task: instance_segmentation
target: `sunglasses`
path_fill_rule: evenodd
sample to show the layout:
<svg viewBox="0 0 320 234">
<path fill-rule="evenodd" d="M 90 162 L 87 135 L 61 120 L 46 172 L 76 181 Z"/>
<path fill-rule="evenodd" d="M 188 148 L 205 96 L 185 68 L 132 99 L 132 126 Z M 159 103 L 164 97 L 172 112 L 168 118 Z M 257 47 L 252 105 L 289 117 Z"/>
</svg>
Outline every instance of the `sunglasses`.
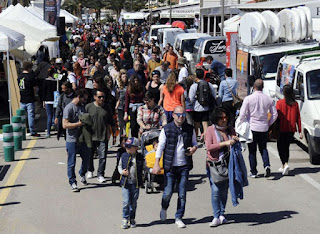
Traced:
<svg viewBox="0 0 320 234">
<path fill-rule="evenodd" d="M 105 99 L 105 96 L 98 96 L 97 95 L 98 99 L 103 99 L 101 98 Z"/>
<path fill-rule="evenodd" d="M 223 116 L 219 118 L 222 120 L 227 120 L 229 118 L 227 116 Z"/>
<path fill-rule="evenodd" d="M 182 117 L 186 117 L 186 113 L 174 113 L 178 118 L 182 116 Z"/>
</svg>

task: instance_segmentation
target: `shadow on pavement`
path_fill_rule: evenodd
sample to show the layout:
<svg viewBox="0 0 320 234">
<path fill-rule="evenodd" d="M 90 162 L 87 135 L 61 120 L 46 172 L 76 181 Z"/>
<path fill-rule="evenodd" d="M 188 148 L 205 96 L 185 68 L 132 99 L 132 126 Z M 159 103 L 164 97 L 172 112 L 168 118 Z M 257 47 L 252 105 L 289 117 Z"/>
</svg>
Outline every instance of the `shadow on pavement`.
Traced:
<svg viewBox="0 0 320 234">
<path fill-rule="evenodd" d="M 12 165 L 0 165 L 0 181 L 2 181 L 6 175 L 11 166 Z"/>
<path fill-rule="evenodd" d="M 229 221 L 230 223 L 234 222 L 235 223 L 250 223 L 249 226 L 254 226 L 263 224 L 267 224 L 274 223 L 281 220 L 285 219 L 292 218 L 292 215 L 297 214 L 299 213 L 295 211 L 279 211 L 277 212 L 256 213 L 230 214 L 226 215 L 226 217 Z"/>
<path fill-rule="evenodd" d="M 28 149 L 32 150 L 36 150 L 49 149 L 60 149 L 65 148 L 65 145 L 61 146 L 55 146 L 51 147 L 39 146 L 31 148 L 25 147 L 27 148 L 22 149 L 24 150 Z"/>
<path fill-rule="evenodd" d="M 189 177 L 187 185 L 187 191 L 193 191 L 197 189 L 196 186 L 196 185 L 205 183 L 207 182 L 203 179 L 207 178 L 207 175 L 205 174 L 190 174 Z"/>
<path fill-rule="evenodd" d="M 109 183 L 108 184 L 106 183 L 89 183 L 88 181 L 88 185 L 84 187 L 79 188 L 79 191 L 90 189 L 103 188 L 114 186 L 116 186 Z"/>
<path fill-rule="evenodd" d="M 148 227 L 156 225 L 172 224 L 175 223 L 175 219 L 167 219 L 166 221 L 156 220 L 158 221 L 153 221 L 149 223 L 143 224 L 137 224 L 137 227 Z M 193 220 L 195 220 L 195 218 L 190 218 L 186 219 L 183 219 L 183 222 L 186 224 L 193 224 Z M 159 212 L 160 214 L 160 211 Z"/>
<path fill-rule="evenodd" d="M 30 157 L 32 158 L 18 159 L 13 160 L 16 161 L 20 161 L 33 160 L 40 159 L 36 157 Z"/>
<path fill-rule="evenodd" d="M 22 187 L 27 185 L 25 184 L 15 184 L 17 185 L 5 186 L 0 187 L 0 191 L 2 189 L 12 188 L 17 187 Z"/>
<path fill-rule="evenodd" d="M 6 203 L 0 204 L 0 208 L 2 206 L 6 206 L 13 205 L 22 204 L 19 202 L 8 202 L 10 203 Z"/>
<path fill-rule="evenodd" d="M 289 171 L 289 175 L 293 175 L 306 174 L 312 174 L 320 172 L 320 167 L 312 168 L 308 167 L 305 167 L 301 168 L 294 168 L 294 169 Z"/>
</svg>

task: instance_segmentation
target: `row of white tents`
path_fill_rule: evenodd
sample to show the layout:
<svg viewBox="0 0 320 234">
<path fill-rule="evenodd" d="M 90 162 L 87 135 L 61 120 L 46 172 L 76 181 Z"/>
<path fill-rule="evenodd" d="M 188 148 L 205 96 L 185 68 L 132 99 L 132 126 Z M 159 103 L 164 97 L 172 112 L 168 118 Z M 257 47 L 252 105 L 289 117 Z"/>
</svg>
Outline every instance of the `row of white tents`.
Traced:
<svg viewBox="0 0 320 234">
<path fill-rule="evenodd" d="M 0 26 L 8 28 L 22 34 L 24 37 L 24 47 L 15 48 L 11 52 L 13 55 L 22 60 L 27 59 L 36 54 L 37 51 L 41 44 L 45 44 L 49 47 L 49 51 L 50 55 L 57 55 L 57 51 L 52 51 L 58 49 L 57 42 L 60 39 L 57 35 L 57 30 L 56 26 L 52 25 L 47 22 L 43 20 L 43 9 L 34 6 L 24 7 L 20 4 L 14 5 L 16 6 L 11 5 L 3 11 L 0 15 Z M 76 23 L 78 19 L 65 10 L 60 10 L 60 16 L 66 15 L 67 22 L 70 22 L 70 18 L 72 21 L 72 25 Z M 0 32 L 2 32 L 1 28 Z"/>
</svg>

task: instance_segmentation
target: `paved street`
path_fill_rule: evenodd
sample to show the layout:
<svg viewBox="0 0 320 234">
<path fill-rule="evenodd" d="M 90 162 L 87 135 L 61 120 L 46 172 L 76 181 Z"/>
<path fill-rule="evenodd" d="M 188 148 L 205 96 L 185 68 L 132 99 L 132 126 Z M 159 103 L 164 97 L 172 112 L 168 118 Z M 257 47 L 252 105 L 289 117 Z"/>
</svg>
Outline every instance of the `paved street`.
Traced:
<svg viewBox="0 0 320 234">
<path fill-rule="evenodd" d="M 320 228 L 318 224 L 320 207 L 320 167 L 313 166 L 309 163 L 307 154 L 295 144 L 291 145 L 291 154 L 290 165 L 292 169 L 290 176 L 282 177 L 277 171 L 280 166 L 280 161 L 277 157 L 276 144 L 270 142 L 268 146 L 273 173 L 270 178 L 249 179 L 249 186 L 244 189 L 244 198 L 238 207 L 233 207 L 229 196 L 226 214 L 229 224 L 210 229 L 208 225 L 212 218 L 209 183 L 205 173 L 205 149 L 199 149 L 194 157 L 194 168 L 191 173 L 187 199 L 186 212 L 184 218 L 187 228 L 183 230 L 179 230 L 174 223 L 174 216 L 177 194 L 174 194 L 168 212 L 168 220 L 164 223 L 158 220 L 162 193 L 147 194 L 141 188 L 137 211 L 137 228 L 129 230 L 121 230 L 122 199 L 120 187 L 112 186 L 110 179 L 116 163 L 115 155 L 117 148 L 110 148 L 107 163 L 107 174 L 108 180 L 106 184 L 98 184 L 95 178 L 88 181 L 89 185 L 85 187 L 78 183 L 81 189 L 79 193 L 72 193 L 68 183 L 65 144 L 63 140 L 57 141 L 54 137 L 49 139 L 28 140 L 23 143 L 24 149 L 35 144 L 30 154 L 26 150 L 16 153 L 16 161 L 11 163 L 5 163 L 2 156 L 0 160 L 0 166 L 10 165 L 8 172 L 0 178 L 0 233 L 120 233 L 124 232 L 137 233 L 207 233 L 211 231 L 217 233 L 320 233 Z M 261 157 L 258 153 L 258 171 L 263 174 Z M 248 168 L 247 151 L 244 155 Z M 0 155 L 4 156 L 2 146 Z M 78 159 L 77 168 L 79 168 L 80 157 Z"/>
</svg>

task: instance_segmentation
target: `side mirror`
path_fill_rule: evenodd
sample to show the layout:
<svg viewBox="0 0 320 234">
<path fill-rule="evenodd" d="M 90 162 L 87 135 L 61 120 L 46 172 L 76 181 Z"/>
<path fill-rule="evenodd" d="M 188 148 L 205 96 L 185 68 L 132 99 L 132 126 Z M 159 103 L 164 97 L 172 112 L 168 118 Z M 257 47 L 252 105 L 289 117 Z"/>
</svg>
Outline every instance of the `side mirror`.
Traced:
<svg viewBox="0 0 320 234">
<path fill-rule="evenodd" d="M 255 80 L 255 76 L 251 75 L 249 75 L 248 78 L 248 83 L 250 87 L 253 87 Z"/>
</svg>

